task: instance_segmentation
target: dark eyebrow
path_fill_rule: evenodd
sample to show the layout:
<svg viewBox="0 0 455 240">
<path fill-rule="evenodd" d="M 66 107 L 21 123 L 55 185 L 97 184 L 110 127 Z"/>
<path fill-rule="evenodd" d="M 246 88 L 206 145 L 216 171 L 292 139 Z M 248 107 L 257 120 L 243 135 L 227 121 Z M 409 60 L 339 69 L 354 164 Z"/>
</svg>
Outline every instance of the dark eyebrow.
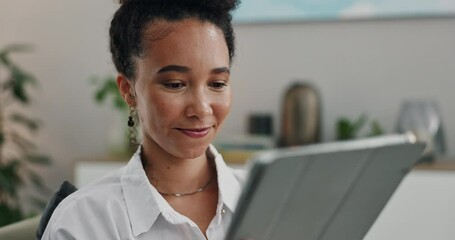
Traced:
<svg viewBox="0 0 455 240">
<path fill-rule="evenodd" d="M 183 73 L 189 72 L 190 70 L 190 68 L 184 66 L 176 65 L 168 65 L 158 70 L 157 73 L 163 73 L 173 71 Z"/>
<path fill-rule="evenodd" d="M 188 67 L 179 65 L 168 65 L 164 67 L 163 67 L 157 71 L 158 74 L 168 72 L 175 71 L 173 72 L 186 73 L 192 70 Z M 221 68 L 216 68 L 211 71 L 212 74 L 217 74 L 226 73 L 230 74 L 230 72 L 229 68 L 225 67 L 219 67 Z"/>
<path fill-rule="evenodd" d="M 211 71 L 213 75 L 214 74 L 226 73 L 230 74 L 230 69 L 226 67 L 219 67 L 221 68 L 216 68 Z"/>
</svg>

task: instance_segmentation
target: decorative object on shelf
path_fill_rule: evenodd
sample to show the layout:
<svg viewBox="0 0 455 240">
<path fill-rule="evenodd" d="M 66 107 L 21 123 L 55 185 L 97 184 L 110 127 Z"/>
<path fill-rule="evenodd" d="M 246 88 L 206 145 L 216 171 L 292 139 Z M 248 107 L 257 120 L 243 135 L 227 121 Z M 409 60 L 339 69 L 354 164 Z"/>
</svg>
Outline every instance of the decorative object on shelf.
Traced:
<svg viewBox="0 0 455 240">
<path fill-rule="evenodd" d="M 337 120 L 336 129 L 336 140 L 346 140 L 358 138 L 361 131 L 366 123 L 367 123 L 368 119 L 366 115 L 361 115 L 357 120 L 351 120 L 345 117 L 342 117 Z M 370 132 L 365 136 L 367 137 L 378 136 L 384 134 L 384 131 L 378 121 L 372 119 L 371 124 Z"/>
<path fill-rule="evenodd" d="M 446 146 L 441 115 L 439 108 L 436 102 L 431 100 L 407 100 L 402 103 L 397 124 L 397 132 L 404 132 L 411 131 L 416 135 L 418 140 L 425 142 L 427 146 L 420 161 L 423 162 L 428 162 L 433 161 L 436 157 L 440 157 L 444 155 L 446 150 Z"/>
<path fill-rule="evenodd" d="M 137 129 L 138 125 L 136 111 L 131 113 L 135 115 L 130 115 L 130 109 L 118 91 L 116 80 L 114 76 L 109 75 L 103 78 L 92 76 L 91 81 L 96 88 L 95 90 L 94 97 L 95 101 L 99 104 L 103 104 L 107 101 L 110 101 L 112 106 L 120 116 L 116 117 L 111 128 L 109 136 L 110 148 L 111 154 L 115 155 L 130 156 L 137 148 L 137 144 L 131 144 L 130 139 L 133 136 L 136 142 L 140 142 L 137 138 Z M 134 121 L 133 126 L 128 126 L 131 122 L 130 120 Z"/>
<path fill-rule="evenodd" d="M 257 113 L 253 114 L 250 114 L 248 118 L 248 133 L 254 135 L 272 136 L 273 134 L 273 119 L 271 114 L 263 113 Z"/>
<path fill-rule="evenodd" d="M 275 147 L 275 143 L 274 139 L 270 136 L 258 134 L 246 134 L 242 135 L 224 135 L 217 137 L 213 143 L 221 154 L 226 162 L 230 164 L 243 164 L 251 157 L 259 152 L 270 149 Z"/>
<path fill-rule="evenodd" d="M 289 87 L 285 94 L 282 107 L 281 126 L 281 136 L 278 145 L 282 147 L 310 144 L 319 142 L 321 137 L 321 101 L 317 89 L 310 84 L 305 82 L 296 82 Z"/>
<path fill-rule="evenodd" d="M 50 193 L 50 191 L 44 184 L 42 179 L 33 167 L 40 166 L 45 166 L 51 163 L 50 157 L 39 152 L 32 138 L 37 134 L 41 124 L 40 120 L 30 117 L 25 111 L 32 101 L 29 95 L 29 87 L 35 87 L 39 82 L 29 73 L 16 64 L 11 58 L 11 54 L 31 51 L 30 46 L 17 44 L 8 46 L 0 50 L 0 70 L 6 70 L 5 77 L 0 79 L 0 227 L 23 219 L 34 213 L 26 213 L 22 205 L 23 201 L 18 192 L 27 185 L 32 185 L 45 194 Z M 37 211 L 41 211 L 47 202 L 37 194 L 31 196 L 27 196 L 32 202 Z"/>
</svg>

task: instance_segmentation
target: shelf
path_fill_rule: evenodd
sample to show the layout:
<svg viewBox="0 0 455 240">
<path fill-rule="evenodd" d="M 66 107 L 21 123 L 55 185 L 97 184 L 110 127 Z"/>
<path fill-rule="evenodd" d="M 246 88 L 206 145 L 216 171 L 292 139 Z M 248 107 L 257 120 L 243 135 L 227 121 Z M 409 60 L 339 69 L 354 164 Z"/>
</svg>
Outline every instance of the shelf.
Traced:
<svg viewBox="0 0 455 240">
<path fill-rule="evenodd" d="M 455 161 L 451 160 L 436 160 L 436 161 L 429 163 L 421 163 L 416 165 L 413 169 L 416 170 L 425 170 L 444 171 L 455 171 Z"/>
</svg>

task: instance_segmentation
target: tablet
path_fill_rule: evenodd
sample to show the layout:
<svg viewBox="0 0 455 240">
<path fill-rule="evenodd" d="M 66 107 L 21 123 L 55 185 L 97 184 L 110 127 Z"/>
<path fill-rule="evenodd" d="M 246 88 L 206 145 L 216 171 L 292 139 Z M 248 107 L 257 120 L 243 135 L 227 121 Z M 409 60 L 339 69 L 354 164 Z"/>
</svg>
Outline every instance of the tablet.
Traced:
<svg viewBox="0 0 455 240">
<path fill-rule="evenodd" d="M 269 151 L 252 158 L 250 171 L 226 237 L 227 240 L 247 239 L 266 240 L 288 239 L 323 240 L 361 240 L 365 235 L 403 178 L 420 157 L 425 145 L 417 142 L 413 134 L 403 134 L 341 142 L 327 143 Z"/>
</svg>

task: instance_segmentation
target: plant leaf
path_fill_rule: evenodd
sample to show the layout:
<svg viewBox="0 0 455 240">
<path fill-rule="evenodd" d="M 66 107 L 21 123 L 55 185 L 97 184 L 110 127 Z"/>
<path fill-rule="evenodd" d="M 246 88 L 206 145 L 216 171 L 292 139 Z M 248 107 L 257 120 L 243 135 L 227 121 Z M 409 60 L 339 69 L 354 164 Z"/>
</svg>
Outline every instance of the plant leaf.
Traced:
<svg viewBox="0 0 455 240">
<path fill-rule="evenodd" d="M 114 99 L 114 107 L 120 110 L 124 110 L 128 109 L 128 107 L 126 103 L 123 99 L 123 97 L 122 99 L 119 93 L 117 98 L 116 96 Z"/>
<path fill-rule="evenodd" d="M 337 122 L 337 139 L 340 140 L 345 140 L 350 139 L 354 137 L 352 129 L 352 125 L 348 119 L 344 118 L 340 118 Z"/>
<path fill-rule="evenodd" d="M 0 62 L 6 67 L 10 66 L 11 64 L 8 56 L 8 52 L 2 51 L 0 51 Z"/>
<path fill-rule="evenodd" d="M 36 85 L 37 81 L 33 76 L 12 63 L 10 63 L 7 67 L 10 74 L 9 78 L 5 82 L 3 86 L 5 90 L 11 90 L 13 97 L 21 103 L 25 104 L 29 102 L 29 98 L 26 89 L 26 85 Z"/>
<path fill-rule="evenodd" d="M 367 117 L 365 115 L 361 115 L 353 124 L 352 126 L 352 130 L 354 134 L 355 137 L 361 129 L 365 124 L 367 120 Z"/>
<path fill-rule="evenodd" d="M 95 100 L 99 103 L 103 103 L 103 102 L 106 96 L 107 92 L 108 91 L 104 88 L 103 88 L 96 91 L 95 96 Z"/>
<path fill-rule="evenodd" d="M 22 149 L 22 150 L 27 151 L 31 150 L 36 149 L 36 148 L 35 144 L 28 140 L 24 138 L 17 134 L 18 133 L 13 132 L 11 135 L 11 139 L 16 145 Z"/>
<path fill-rule="evenodd" d="M 30 45 L 22 44 L 13 44 L 1 49 L 0 50 L 0 62 L 4 64 L 3 65 L 7 67 L 7 68 L 12 66 L 13 65 L 9 57 L 10 52 L 11 53 L 20 52 L 27 52 L 31 50 L 32 49 Z"/>
<path fill-rule="evenodd" d="M 371 128 L 370 132 L 368 136 L 378 136 L 384 134 L 384 130 L 383 129 L 380 125 L 378 121 L 373 121 L 371 124 Z"/>
<path fill-rule="evenodd" d="M 124 111 L 128 109 L 128 107 L 119 92 L 118 89 L 115 77 L 111 76 L 107 76 L 106 78 L 100 79 L 96 77 L 92 77 L 91 79 L 92 83 L 97 86 L 97 88 L 94 95 L 95 101 L 98 103 L 103 103 L 106 99 L 110 98 L 112 101 L 113 107 L 121 111 Z"/>
<path fill-rule="evenodd" d="M 17 123 L 19 123 L 27 127 L 31 132 L 38 130 L 40 124 L 38 119 L 31 119 L 21 114 L 17 113 L 13 113 L 10 117 L 11 120 Z"/>
<path fill-rule="evenodd" d="M 24 158 L 29 162 L 34 164 L 43 165 L 50 165 L 51 163 L 52 162 L 50 157 L 43 155 L 28 155 Z"/>
<path fill-rule="evenodd" d="M 29 172 L 29 177 L 31 181 L 34 185 L 40 189 L 43 189 L 45 185 L 44 184 L 42 179 L 39 175 L 32 171 Z"/>
<path fill-rule="evenodd" d="M 17 198 L 17 193 L 19 186 L 23 185 L 23 181 L 19 175 L 19 171 L 21 166 L 21 162 L 18 160 L 12 160 L 5 164 L 1 165 L 0 166 L 0 190 L 6 192 L 9 196 L 13 198 Z"/>
<path fill-rule="evenodd" d="M 13 82 L 12 87 L 13 96 L 20 102 L 25 103 L 29 103 L 29 97 L 26 91 L 26 84 L 34 83 L 36 82 L 34 78 L 19 68 L 18 67 L 14 67 L 11 72 L 11 78 Z"/>
<path fill-rule="evenodd" d="M 17 207 L 11 206 L 5 203 L 0 202 L 0 227 L 16 222 L 22 219 L 23 219 L 23 214 L 21 210 Z"/>
<path fill-rule="evenodd" d="M 8 53 L 27 52 L 31 51 L 33 49 L 30 45 L 26 44 L 18 43 L 14 43 L 16 44 L 11 44 L 7 46 L 0 51 L 0 55 L 2 53 Z"/>
</svg>

